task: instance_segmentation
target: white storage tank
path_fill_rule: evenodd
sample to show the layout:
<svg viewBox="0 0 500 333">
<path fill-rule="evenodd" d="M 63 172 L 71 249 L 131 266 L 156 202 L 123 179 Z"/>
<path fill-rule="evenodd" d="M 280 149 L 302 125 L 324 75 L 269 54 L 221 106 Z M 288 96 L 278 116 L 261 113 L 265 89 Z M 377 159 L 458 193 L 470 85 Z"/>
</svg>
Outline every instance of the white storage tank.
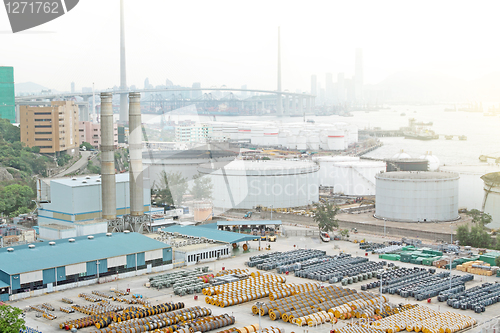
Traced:
<svg viewBox="0 0 500 333">
<path fill-rule="evenodd" d="M 419 157 L 420 159 L 424 159 L 428 161 L 428 171 L 436 171 L 438 170 L 440 166 L 440 162 L 437 156 L 433 155 L 432 152 L 426 152 L 426 154 Z"/>
<path fill-rule="evenodd" d="M 254 145 L 263 145 L 264 141 L 264 129 L 261 127 L 257 127 L 253 126 L 251 132 L 251 143 Z"/>
<path fill-rule="evenodd" d="M 269 126 L 264 128 L 263 139 L 263 145 L 268 146 L 277 146 L 278 144 L 278 127 Z"/>
<path fill-rule="evenodd" d="M 324 186 L 332 187 L 335 185 L 336 181 L 335 175 L 335 171 L 333 167 L 336 163 L 343 162 L 355 162 L 359 161 L 359 157 L 349 156 L 319 156 L 317 157 L 313 156 L 312 160 L 319 165 L 320 169 L 319 170 L 319 185 Z"/>
<path fill-rule="evenodd" d="M 297 137 L 292 134 L 287 137 L 287 145 L 286 143 L 287 148 L 293 150 L 297 149 Z"/>
<path fill-rule="evenodd" d="M 346 145 L 345 142 L 345 134 L 344 130 L 328 130 L 327 133 L 327 141 L 328 149 L 331 150 L 344 150 Z"/>
<path fill-rule="evenodd" d="M 460 177 L 459 182 L 459 209 L 467 209 L 469 210 L 474 209 L 483 210 L 484 188 L 484 182 L 481 177 L 486 174 L 496 172 L 500 172 L 500 167 L 493 164 L 473 164 L 471 165 L 445 165 L 440 167 L 440 171 L 454 172 L 458 173 Z"/>
<path fill-rule="evenodd" d="M 247 140 L 251 139 L 251 126 L 248 124 L 241 123 L 243 124 L 238 124 L 239 139 L 245 139 Z"/>
<path fill-rule="evenodd" d="M 342 193 L 346 195 L 361 196 L 372 195 L 376 195 L 375 176 L 378 174 L 385 171 L 386 166 L 385 162 L 377 161 L 348 161 L 344 162 L 339 162 L 333 163 L 332 168 L 333 179 L 332 180 L 335 193 Z"/>
<path fill-rule="evenodd" d="M 375 217 L 391 221 L 414 222 L 438 222 L 455 220 L 459 218 L 458 209 L 458 200 L 459 194 L 458 189 L 459 175 L 456 173 L 444 172 L 388 172 L 376 174 L 376 212 Z"/>
<path fill-rule="evenodd" d="M 239 160 L 228 164 L 218 163 L 200 165 L 198 169 L 200 173 L 209 175 L 214 186 L 212 195 L 214 206 L 226 209 L 230 208 L 251 209 L 257 206 L 262 206 L 278 208 L 285 208 L 305 206 L 319 201 L 318 165 L 312 162 L 292 161 L 247 161 Z"/>
<path fill-rule="evenodd" d="M 306 150 L 307 148 L 307 137 L 305 136 L 298 136 L 297 139 L 297 150 Z"/>
<path fill-rule="evenodd" d="M 282 146 L 283 147 L 287 147 L 287 137 L 290 133 L 287 131 L 281 130 L 278 135 L 278 145 Z"/>
<path fill-rule="evenodd" d="M 500 228 L 500 172 L 495 172 L 484 175 L 481 177 L 484 182 L 484 212 L 490 214 L 492 218 L 492 222 L 486 226 L 491 229 L 496 229 Z"/>
</svg>

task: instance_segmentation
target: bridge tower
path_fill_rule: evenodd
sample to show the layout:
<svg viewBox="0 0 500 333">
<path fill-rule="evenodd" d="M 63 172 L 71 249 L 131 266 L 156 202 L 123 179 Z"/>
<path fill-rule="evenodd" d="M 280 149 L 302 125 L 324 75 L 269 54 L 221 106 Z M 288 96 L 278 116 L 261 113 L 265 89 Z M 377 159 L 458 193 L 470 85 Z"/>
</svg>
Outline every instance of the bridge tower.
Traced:
<svg viewBox="0 0 500 333">
<path fill-rule="evenodd" d="M 282 96 L 279 92 L 281 92 L 281 59 L 280 38 L 280 27 L 278 27 L 278 62 L 277 89 L 278 93 L 277 96 L 277 116 L 283 116 Z"/>
</svg>

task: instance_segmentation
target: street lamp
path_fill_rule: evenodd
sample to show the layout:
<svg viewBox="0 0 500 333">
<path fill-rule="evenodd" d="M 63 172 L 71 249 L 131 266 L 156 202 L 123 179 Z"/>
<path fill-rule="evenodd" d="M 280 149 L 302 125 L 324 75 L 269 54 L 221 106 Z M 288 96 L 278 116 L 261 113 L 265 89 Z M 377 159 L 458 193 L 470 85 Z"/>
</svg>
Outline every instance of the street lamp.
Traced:
<svg viewBox="0 0 500 333">
<path fill-rule="evenodd" d="M 261 322 L 261 310 L 263 305 L 265 305 L 265 303 L 263 302 L 256 302 L 256 305 L 259 309 L 259 333 L 262 333 Z"/>
</svg>

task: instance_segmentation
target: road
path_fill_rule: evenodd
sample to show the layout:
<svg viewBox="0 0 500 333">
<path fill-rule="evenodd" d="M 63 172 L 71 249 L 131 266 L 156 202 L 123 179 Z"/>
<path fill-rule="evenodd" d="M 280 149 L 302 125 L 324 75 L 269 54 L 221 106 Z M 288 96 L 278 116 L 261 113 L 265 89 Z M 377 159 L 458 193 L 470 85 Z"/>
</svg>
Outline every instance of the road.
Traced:
<svg viewBox="0 0 500 333">
<path fill-rule="evenodd" d="M 87 151 L 81 151 L 81 158 L 67 169 L 63 171 L 56 175 L 52 176 L 52 178 L 59 178 L 76 171 L 88 164 L 88 158 L 91 154 L 93 152 Z"/>
</svg>

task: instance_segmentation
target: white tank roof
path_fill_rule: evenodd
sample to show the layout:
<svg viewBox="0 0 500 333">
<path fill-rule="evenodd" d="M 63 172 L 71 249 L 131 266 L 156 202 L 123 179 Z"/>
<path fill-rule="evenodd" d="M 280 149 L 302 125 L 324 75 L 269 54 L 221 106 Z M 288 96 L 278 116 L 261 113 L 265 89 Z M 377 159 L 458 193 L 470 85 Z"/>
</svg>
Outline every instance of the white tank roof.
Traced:
<svg viewBox="0 0 500 333">
<path fill-rule="evenodd" d="M 223 168 L 227 175 L 242 175 L 244 176 L 257 174 L 262 175 L 288 175 L 301 174 L 313 172 L 317 172 L 319 170 L 319 166 L 314 163 L 305 161 L 275 161 L 271 160 L 263 161 L 247 161 L 239 160 L 229 163 L 221 162 L 201 164 L 198 169 L 200 173 L 209 174 L 214 173 Z"/>
<path fill-rule="evenodd" d="M 403 151 L 400 152 L 392 156 L 392 159 L 411 159 L 412 157 L 408 154 Z"/>
<path fill-rule="evenodd" d="M 435 171 L 439 169 L 440 163 L 439 159 L 434 155 L 431 154 L 433 153 L 426 153 L 426 155 L 423 155 L 418 158 L 423 159 L 424 159 L 428 161 L 428 167 L 429 171 Z"/>
<path fill-rule="evenodd" d="M 318 156 L 311 158 L 315 161 L 322 162 L 335 162 L 354 161 L 359 161 L 360 159 L 359 157 L 351 156 Z"/>
<path fill-rule="evenodd" d="M 379 179 L 392 180 L 409 181 L 413 181 L 446 180 L 459 179 L 459 174 L 451 172 L 430 172 L 422 171 L 424 172 L 404 171 L 397 172 L 386 172 L 377 174 L 376 178 Z"/>
</svg>

